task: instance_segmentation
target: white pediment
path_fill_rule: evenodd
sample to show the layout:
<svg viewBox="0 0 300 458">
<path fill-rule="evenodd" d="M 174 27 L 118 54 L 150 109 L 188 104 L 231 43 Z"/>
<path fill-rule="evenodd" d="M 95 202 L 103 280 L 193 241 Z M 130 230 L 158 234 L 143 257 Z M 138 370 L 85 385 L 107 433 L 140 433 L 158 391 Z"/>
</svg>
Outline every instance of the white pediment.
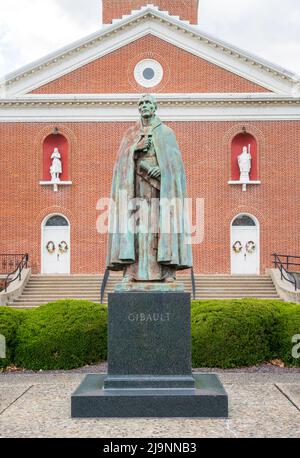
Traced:
<svg viewBox="0 0 300 458">
<path fill-rule="evenodd" d="M 87 64 L 150 34 L 176 46 L 188 52 L 265 88 L 279 95 L 300 96 L 300 80 L 298 76 L 264 60 L 252 55 L 213 37 L 203 33 L 200 28 L 160 10 L 152 5 L 148 5 L 129 15 L 117 20 L 93 34 L 53 53 L 6 76 L 0 83 L 0 97 L 5 98 L 23 96 L 40 87 Z"/>
</svg>

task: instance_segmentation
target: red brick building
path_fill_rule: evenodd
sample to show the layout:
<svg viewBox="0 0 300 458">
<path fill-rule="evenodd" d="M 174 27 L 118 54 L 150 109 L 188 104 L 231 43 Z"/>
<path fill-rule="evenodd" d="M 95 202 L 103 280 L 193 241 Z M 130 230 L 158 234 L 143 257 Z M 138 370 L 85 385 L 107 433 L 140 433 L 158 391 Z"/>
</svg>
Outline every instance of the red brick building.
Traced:
<svg viewBox="0 0 300 458">
<path fill-rule="evenodd" d="M 0 115 L 0 144 L 2 159 L 1 172 L 0 253 L 29 253 L 32 268 L 34 273 L 102 273 L 105 269 L 106 235 L 97 233 L 97 221 L 101 210 L 96 206 L 100 198 L 109 197 L 113 167 L 120 142 L 126 129 L 138 119 L 137 102 L 141 93 L 150 92 L 157 96 L 159 117 L 175 131 L 182 152 L 188 178 L 189 198 L 203 200 L 204 227 L 196 230 L 204 236 L 193 246 L 194 266 L 197 273 L 245 273 L 263 274 L 271 265 L 273 252 L 299 254 L 300 242 L 300 168 L 300 81 L 295 75 L 224 42 L 220 39 L 202 33 L 197 24 L 198 0 L 155 0 L 155 6 L 146 4 L 145 0 L 103 0 L 103 24 L 97 32 L 9 75 L 1 84 Z M 251 152 L 251 171 L 246 185 L 241 183 L 238 159 L 245 145 Z M 54 148 L 58 148 L 62 165 L 59 184 L 54 187 L 50 172 Z M 67 250 L 59 249 L 60 242 L 66 242 Z"/>
</svg>

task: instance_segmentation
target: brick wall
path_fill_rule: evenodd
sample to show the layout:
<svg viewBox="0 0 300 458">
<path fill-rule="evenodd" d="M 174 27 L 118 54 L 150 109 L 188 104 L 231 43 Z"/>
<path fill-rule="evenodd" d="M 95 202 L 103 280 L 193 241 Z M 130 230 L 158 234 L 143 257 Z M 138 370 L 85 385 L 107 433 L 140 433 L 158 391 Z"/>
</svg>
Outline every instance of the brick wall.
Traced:
<svg viewBox="0 0 300 458">
<path fill-rule="evenodd" d="M 247 80 L 187 52 L 154 36 L 149 35 L 121 48 L 70 73 L 33 91 L 34 94 L 74 93 L 133 93 L 137 92 L 174 93 L 216 93 L 268 92 L 270 91 Z M 138 84 L 134 78 L 134 68 L 139 61 L 147 58 L 154 59 L 162 64 L 164 71 L 164 76 L 160 84 L 148 90 Z"/>
<path fill-rule="evenodd" d="M 299 212 L 299 188 L 300 122 L 176 122 L 167 124 L 175 130 L 182 151 L 188 179 L 189 197 L 205 198 L 205 235 L 203 243 L 193 247 L 195 268 L 196 272 L 209 273 L 230 273 L 230 222 L 235 215 L 241 212 L 251 213 L 259 220 L 261 232 L 261 272 L 271 265 L 270 254 L 274 251 L 299 254 L 300 243 Z M 0 242 L 0 252 L 29 252 L 32 266 L 35 272 L 40 272 L 40 253 L 41 223 L 48 214 L 57 212 L 65 214 L 71 222 L 71 245 L 72 249 L 71 264 L 72 273 L 91 273 L 102 272 L 105 266 L 106 246 L 106 237 L 98 234 L 96 230 L 96 221 L 99 214 L 95 207 L 99 198 L 109 196 L 113 166 L 120 140 L 129 123 L 119 123 L 51 123 L 1 123 L 0 128 L 0 148 L 2 155 L 0 174 L 1 191 Z M 259 174 L 262 184 L 258 186 L 249 186 L 247 192 L 242 192 L 240 186 L 231 186 L 226 183 L 230 178 L 230 141 L 244 127 L 257 138 L 259 150 Z M 58 193 L 38 183 L 42 178 L 42 141 L 57 126 L 70 142 L 70 168 L 73 186 L 60 188 Z"/>
<path fill-rule="evenodd" d="M 111 23 L 113 19 L 117 19 L 123 17 L 121 16 L 130 14 L 132 10 L 141 8 L 149 3 L 159 7 L 160 10 L 167 11 L 172 15 L 180 16 L 181 19 L 188 20 L 195 25 L 199 21 L 197 20 L 198 8 L 198 0 L 151 0 L 103 0 L 103 23 L 106 24 Z"/>
</svg>

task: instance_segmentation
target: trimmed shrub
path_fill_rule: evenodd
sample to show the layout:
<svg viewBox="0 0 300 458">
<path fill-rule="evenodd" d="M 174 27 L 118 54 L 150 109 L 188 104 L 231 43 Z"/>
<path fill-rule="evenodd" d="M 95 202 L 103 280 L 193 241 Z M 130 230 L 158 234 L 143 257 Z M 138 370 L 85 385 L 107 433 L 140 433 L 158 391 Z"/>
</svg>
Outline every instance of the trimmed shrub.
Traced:
<svg viewBox="0 0 300 458">
<path fill-rule="evenodd" d="M 279 350 L 278 335 L 280 323 L 279 301 L 261 300 L 248 298 L 240 300 L 208 301 L 194 301 L 192 305 L 191 316 L 192 340 L 192 357 L 193 367 L 210 367 L 229 368 L 255 365 L 275 358 Z"/>
<path fill-rule="evenodd" d="M 107 359 L 107 310 L 105 306 L 83 300 L 76 300 L 66 299 L 43 305 L 37 309 L 28 311 L 25 319 L 17 331 L 16 365 L 21 367 L 34 370 L 65 369 L 70 369 Z"/>
<path fill-rule="evenodd" d="M 293 336 L 298 335 L 300 336 L 300 305 L 292 303 L 282 303 L 280 309 L 280 325 L 281 325 L 278 336 L 279 346 L 279 357 L 285 364 L 295 366 L 300 366 L 300 349 L 298 349 L 298 358 L 293 357 L 292 353 L 292 349 L 295 344 L 292 341 Z"/>
<path fill-rule="evenodd" d="M 0 358 L 0 368 L 5 368 L 10 365 L 14 363 L 16 344 L 16 336 L 18 327 L 25 318 L 26 312 L 22 310 L 11 309 L 2 305 L 0 308 L 0 334 L 5 337 L 6 349 L 6 358 L 4 359 Z"/>
<path fill-rule="evenodd" d="M 191 312 L 192 350 L 193 367 L 211 367 L 230 368 L 254 365 L 274 359 L 281 359 L 288 365 L 300 366 L 300 358 L 292 358 L 292 336 L 300 334 L 300 305 L 273 300 L 260 300 L 248 298 L 239 300 L 209 301 L 193 301 Z M 107 358 L 107 307 L 84 300 L 74 300 L 68 299 L 47 304 L 33 310 L 16 310 L 0 306 L 0 333 L 6 337 L 7 349 L 7 359 L 0 359 L 0 368 L 14 364 L 20 367 L 33 370 L 70 369 L 98 362 Z"/>
</svg>

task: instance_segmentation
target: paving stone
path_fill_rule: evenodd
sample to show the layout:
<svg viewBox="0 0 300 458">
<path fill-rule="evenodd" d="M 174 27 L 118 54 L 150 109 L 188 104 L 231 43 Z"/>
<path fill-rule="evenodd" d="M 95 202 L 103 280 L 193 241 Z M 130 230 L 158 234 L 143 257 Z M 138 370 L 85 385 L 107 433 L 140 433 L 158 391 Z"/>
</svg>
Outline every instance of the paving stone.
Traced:
<svg viewBox="0 0 300 458">
<path fill-rule="evenodd" d="M 294 403 L 295 407 L 299 409 L 300 412 L 300 383 L 298 384 L 277 384 L 278 388 Z"/>
<path fill-rule="evenodd" d="M 10 386 L 1 384 L 0 387 L 0 414 L 6 409 L 24 393 L 29 389 L 31 385 L 26 385 L 22 384 Z"/>
<path fill-rule="evenodd" d="M 230 418 L 226 420 L 222 419 L 186 419 L 180 418 L 164 419 L 70 419 L 70 400 L 71 394 L 85 374 L 68 374 L 41 374 L 0 376 L 1 406 L 7 409 L 0 416 L 0 437 L 94 437 L 111 438 L 146 437 L 153 438 L 252 437 L 300 437 L 300 418 L 299 411 L 275 385 L 281 381 L 280 387 L 294 402 L 299 400 L 300 374 L 285 374 L 284 376 L 264 374 L 250 374 L 219 374 L 229 395 Z"/>
<path fill-rule="evenodd" d="M 229 396 L 230 402 L 230 417 L 228 421 L 231 429 L 236 433 L 238 437 L 256 437 L 260 438 L 267 437 L 300 437 L 300 416 L 295 407 L 281 393 L 274 384 L 267 384 L 237 385 L 234 384 L 225 386 Z"/>
</svg>

